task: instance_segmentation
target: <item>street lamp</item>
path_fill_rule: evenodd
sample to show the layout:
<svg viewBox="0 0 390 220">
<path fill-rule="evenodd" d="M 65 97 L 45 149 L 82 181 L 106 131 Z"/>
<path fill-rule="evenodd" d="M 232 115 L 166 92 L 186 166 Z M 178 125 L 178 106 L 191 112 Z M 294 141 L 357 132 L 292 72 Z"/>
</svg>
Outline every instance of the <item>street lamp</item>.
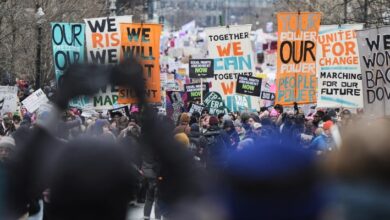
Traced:
<svg viewBox="0 0 390 220">
<path fill-rule="evenodd" d="M 37 10 L 35 14 L 36 23 L 37 31 L 37 43 L 36 66 L 36 74 L 35 89 L 38 90 L 41 86 L 41 57 L 42 37 L 42 24 L 43 24 L 45 20 L 44 17 L 45 13 L 44 13 L 42 8 L 38 6 L 37 5 Z"/>
</svg>

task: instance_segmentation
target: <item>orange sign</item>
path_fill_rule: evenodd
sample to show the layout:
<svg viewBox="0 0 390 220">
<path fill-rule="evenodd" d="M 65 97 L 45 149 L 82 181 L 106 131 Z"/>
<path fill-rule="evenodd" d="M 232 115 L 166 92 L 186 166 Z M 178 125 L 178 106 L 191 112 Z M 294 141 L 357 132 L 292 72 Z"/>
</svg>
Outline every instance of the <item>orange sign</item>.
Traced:
<svg viewBox="0 0 390 220">
<path fill-rule="evenodd" d="M 277 14 L 278 28 L 278 47 L 277 70 L 276 82 L 277 88 L 275 100 L 275 104 L 291 105 L 295 102 L 301 104 L 316 103 L 316 97 L 317 82 L 316 75 L 316 42 L 320 24 L 320 13 L 303 12 L 297 13 L 284 12 Z"/>
<path fill-rule="evenodd" d="M 132 56 L 138 58 L 143 66 L 144 75 L 146 86 L 146 94 L 147 102 L 152 103 L 157 103 L 161 102 L 161 89 L 159 60 L 160 52 L 160 38 L 162 26 L 158 24 L 125 24 L 120 24 L 121 34 L 121 60 Z M 121 104 L 137 103 L 135 92 L 133 89 L 125 88 L 119 88 L 119 94 L 118 103 Z"/>
</svg>

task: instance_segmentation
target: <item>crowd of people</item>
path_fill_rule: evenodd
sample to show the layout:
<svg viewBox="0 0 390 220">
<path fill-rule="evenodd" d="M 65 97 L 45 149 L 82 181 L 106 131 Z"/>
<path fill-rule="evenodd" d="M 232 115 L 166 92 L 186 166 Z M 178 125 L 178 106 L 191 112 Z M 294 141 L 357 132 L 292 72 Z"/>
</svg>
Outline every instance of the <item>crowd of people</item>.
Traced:
<svg viewBox="0 0 390 220">
<path fill-rule="evenodd" d="M 81 211 L 73 205 L 65 204 L 76 197 L 66 197 L 72 184 L 64 186 L 65 190 L 60 198 L 53 191 L 62 193 L 56 187 L 52 188 L 53 181 L 62 186 L 58 181 L 63 178 L 76 178 L 75 182 L 87 189 L 97 194 L 79 193 L 77 198 L 82 200 L 82 196 L 95 198 L 107 188 L 95 188 L 93 183 L 102 184 L 109 182 L 121 175 L 129 175 L 128 189 L 123 191 L 108 190 L 115 199 L 131 204 L 131 200 L 144 204 L 144 218 L 149 220 L 154 204 L 155 218 L 179 219 L 180 214 L 172 205 L 169 194 L 175 193 L 181 183 L 170 182 L 170 175 L 181 176 L 174 169 L 180 169 L 177 164 L 172 165 L 168 158 L 175 154 L 174 148 L 170 149 L 168 157 L 161 151 L 145 146 L 150 145 L 146 132 L 153 123 L 144 118 L 141 112 L 128 116 L 117 112 L 110 115 L 98 114 L 83 118 L 81 110 L 73 108 L 61 114 L 61 120 L 52 128 L 49 123 L 51 111 L 39 111 L 33 114 L 21 110 L 22 115 L 5 114 L 0 119 L 0 159 L 3 195 L 4 213 L 18 214 L 16 219 L 24 219 L 40 210 L 39 199 L 44 200 L 44 220 L 57 219 L 81 219 L 71 215 L 66 215 L 60 210 L 76 209 L 78 217 L 93 210 L 103 216 L 97 205 L 88 210 Z M 166 134 L 175 141 L 170 143 L 179 145 L 184 154 L 178 154 L 188 159 L 183 172 L 196 176 L 207 177 L 210 182 L 205 188 L 233 186 L 253 191 L 257 197 L 245 198 L 246 192 L 240 192 L 245 196 L 236 198 L 244 204 L 249 203 L 253 210 L 240 210 L 240 216 L 279 216 L 272 219 L 284 219 L 272 209 L 260 214 L 256 212 L 256 206 L 249 200 L 254 199 L 266 203 L 262 190 L 286 191 L 280 182 L 286 181 L 286 187 L 298 180 L 299 187 L 308 186 L 297 177 L 291 178 L 286 172 L 295 172 L 307 158 L 301 155 L 315 155 L 313 162 L 332 154 L 341 155 L 341 134 L 345 135 L 346 128 L 358 121 L 360 116 L 344 109 L 313 110 L 305 115 L 301 109 L 296 106 L 288 111 L 279 104 L 269 108 L 261 108 L 259 112 L 234 112 L 228 114 L 210 115 L 206 109 L 192 114 L 184 112 L 176 120 L 154 112 L 157 122 L 164 126 L 154 131 Z M 94 168 L 83 160 L 96 165 L 96 169 L 107 169 L 102 165 L 97 165 L 92 160 L 106 160 L 106 154 L 111 154 L 115 145 L 121 146 L 122 161 L 115 161 L 111 169 L 123 169 L 123 165 L 129 169 L 113 177 L 110 169 L 106 174 L 89 174 Z M 250 166 L 244 169 L 252 170 L 253 183 L 236 181 L 236 177 L 242 179 L 239 166 Z M 308 208 L 307 213 L 303 211 L 296 215 L 300 219 L 311 219 L 318 214 L 318 210 L 310 210 L 311 204 L 301 207 L 296 210 Z M 281 157 L 269 159 L 276 156 L 271 152 L 263 152 L 267 144 L 281 146 L 273 148 Z M 164 145 L 163 139 L 158 134 L 154 134 L 152 143 Z M 225 219 L 215 206 L 209 213 L 219 213 L 219 219 Z M 99 142 L 88 141 L 81 144 L 76 140 L 93 138 Z M 119 196 L 126 193 L 131 187 L 133 196 Z M 66 153 L 70 148 L 75 154 L 80 153 L 79 157 Z M 35 184 L 34 193 L 28 191 L 30 184 Z M 124 188 L 122 180 L 117 182 L 120 190 Z M 36 130 L 40 132 L 37 139 L 32 139 Z M 45 169 L 52 165 L 61 171 Z M 278 198 L 287 200 L 273 205 L 288 205 L 284 203 L 290 199 Z M 81 182 L 84 176 L 93 180 Z M 121 214 L 121 208 L 110 207 Z M 249 157 L 248 152 L 252 152 L 257 158 Z M 102 154 L 92 153 L 100 148 Z M 68 174 L 73 169 L 80 173 Z M 280 180 L 271 175 L 282 175 Z M 58 218 L 59 213 L 69 218 Z M 116 215 L 120 220 L 126 214 Z M 292 193 L 289 197 L 303 196 Z M 26 161 L 30 169 L 24 170 Z M 103 202 L 104 209 L 109 209 L 107 204 Z M 371 154 L 358 156 L 369 158 Z M 91 211 L 85 219 L 91 219 Z M 236 213 L 228 213 L 234 219 Z M 369 146 L 362 145 L 361 151 Z M 69 168 L 70 163 L 74 163 L 74 167 Z M 51 208 L 52 203 L 56 203 L 55 208 Z M 260 178 L 255 175 L 268 175 Z M 104 149 L 103 144 L 111 146 Z M 311 195 L 309 189 L 303 190 Z M 285 162 L 287 167 L 278 163 Z M 244 154 L 249 158 L 240 158 Z M 20 177 L 20 173 L 29 177 Z M 51 177 L 42 179 L 42 175 Z M 23 186 L 28 189 L 20 191 Z M 39 181 L 34 183 L 28 181 Z M 126 206 L 123 210 L 130 208 Z"/>
</svg>

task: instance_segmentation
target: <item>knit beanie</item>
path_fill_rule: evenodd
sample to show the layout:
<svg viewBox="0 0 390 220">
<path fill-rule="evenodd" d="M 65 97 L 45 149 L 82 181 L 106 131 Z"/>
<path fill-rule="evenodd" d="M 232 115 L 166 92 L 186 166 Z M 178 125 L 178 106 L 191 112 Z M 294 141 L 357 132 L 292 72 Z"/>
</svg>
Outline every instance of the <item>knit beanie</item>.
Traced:
<svg viewBox="0 0 390 220">
<path fill-rule="evenodd" d="M 15 146 L 15 141 L 12 137 L 6 136 L 2 137 L 0 139 L 0 147 L 8 148 L 13 149 Z"/>
<path fill-rule="evenodd" d="M 212 115 L 209 119 L 209 125 L 212 126 L 220 124 L 219 123 L 219 121 L 217 117 L 213 116 Z"/>
<path fill-rule="evenodd" d="M 178 133 L 180 134 L 176 134 L 174 137 L 176 141 L 177 141 L 186 147 L 189 147 L 190 142 L 188 136 L 184 133 Z"/>
</svg>

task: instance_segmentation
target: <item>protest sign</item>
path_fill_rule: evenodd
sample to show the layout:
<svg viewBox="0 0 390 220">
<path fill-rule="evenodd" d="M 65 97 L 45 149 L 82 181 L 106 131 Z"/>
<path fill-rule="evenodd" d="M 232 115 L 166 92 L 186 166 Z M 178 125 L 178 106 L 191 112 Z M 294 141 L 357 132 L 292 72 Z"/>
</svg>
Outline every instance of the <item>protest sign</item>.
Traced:
<svg viewBox="0 0 390 220">
<path fill-rule="evenodd" d="M 370 29 L 362 31 L 358 31 L 357 34 L 359 48 L 361 69 L 362 70 L 363 86 L 364 110 L 365 114 L 375 117 L 390 116 L 390 33 L 390 27 Z"/>
<path fill-rule="evenodd" d="M 86 96 L 82 96 L 74 98 L 69 102 L 69 106 L 72 107 L 85 110 L 88 109 L 92 109 L 94 108 L 93 103 L 90 97 Z"/>
<path fill-rule="evenodd" d="M 262 80 L 258 78 L 254 77 L 246 76 L 238 76 L 236 87 L 236 93 L 253 96 L 260 96 L 261 86 Z"/>
<path fill-rule="evenodd" d="M 160 38 L 162 26 L 158 24 L 127 24 L 123 23 L 120 25 L 121 35 L 121 43 L 122 47 L 121 54 L 121 59 L 125 59 L 131 57 L 137 57 L 143 66 L 144 75 L 146 86 L 146 101 L 150 103 L 161 103 L 161 90 L 159 58 L 160 54 Z M 118 102 L 122 104 L 135 103 L 137 102 L 135 91 L 133 89 L 125 88 L 119 88 L 119 97 Z"/>
<path fill-rule="evenodd" d="M 246 111 L 255 112 L 256 110 L 257 109 L 253 109 L 250 96 L 237 95 L 227 96 L 227 105 L 231 111 L 236 112 L 241 112 Z"/>
<path fill-rule="evenodd" d="M 100 18 L 84 19 L 86 24 L 85 31 L 86 45 L 88 62 L 90 63 L 107 65 L 111 64 L 114 65 L 120 63 L 121 40 L 120 23 L 132 23 L 132 16 L 118 16 L 116 17 L 104 17 Z M 92 98 L 94 109 L 107 110 L 112 109 L 113 105 L 118 103 L 118 88 L 108 85 Z"/>
<path fill-rule="evenodd" d="M 64 72 L 71 64 L 78 63 L 84 63 L 84 46 L 85 26 L 84 24 L 70 23 L 51 23 L 52 35 L 52 39 L 53 59 L 55 70 L 55 76 L 58 83 Z"/>
<path fill-rule="evenodd" d="M 238 75 L 242 75 L 253 76 L 255 72 L 255 68 L 254 57 L 252 49 L 252 44 L 250 38 L 251 25 L 241 25 L 239 26 L 217 27 L 207 28 L 205 29 L 206 37 L 208 45 L 209 57 L 214 60 L 214 78 L 211 79 L 212 84 L 210 90 L 217 92 L 221 95 L 224 101 L 226 101 L 226 97 L 235 93 L 236 84 Z"/>
<path fill-rule="evenodd" d="M 277 72 L 276 81 L 277 87 L 275 103 L 285 105 L 291 105 L 295 102 L 301 104 L 316 103 L 316 89 L 317 85 L 316 72 L 316 41 L 320 23 L 320 13 L 302 12 L 283 12 L 277 14 L 278 28 L 278 41 Z"/>
<path fill-rule="evenodd" d="M 355 30 L 359 30 L 363 28 L 363 25 L 355 24 L 357 25 L 333 25 L 321 26 L 317 42 L 317 66 L 318 88 L 317 107 L 322 108 L 337 108 L 341 107 L 352 108 L 363 108 L 362 77 L 359 59 L 359 54 Z"/>
<path fill-rule="evenodd" d="M 181 113 L 186 111 L 188 101 L 187 97 L 187 93 L 185 92 L 167 91 L 166 94 L 166 110 L 167 116 L 173 120 L 175 122 L 177 121 Z"/>
<path fill-rule="evenodd" d="M 189 101 L 193 101 L 200 100 L 201 98 L 201 89 L 203 92 L 203 96 L 205 96 L 209 91 L 209 87 L 208 83 L 201 84 L 203 85 L 203 88 L 202 88 L 200 83 L 195 83 L 193 84 L 186 84 L 184 85 L 185 91 L 186 92 L 188 93 L 188 97 Z"/>
<path fill-rule="evenodd" d="M 213 78 L 214 76 L 214 60 L 212 59 L 193 59 L 189 61 L 189 77 L 192 78 Z"/>
<path fill-rule="evenodd" d="M 28 112 L 32 113 L 36 111 L 41 105 L 45 104 L 49 101 L 45 93 L 40 89 L 38 90 L 37 90 L 25 99 L 22 102 L 23 106 L 27 109 Z"/>
<path fill-rule="evenodd" d="M 263 91 L 261 94 L 261 99 L 266 100 L 272 101 L 275 100 L 275 93 L 267 92 Z"/>
<path fill-rule="evenodd" d="M 126 116 L 129 117 L 130 115 L 130 113 L 129 106 L 124 106 L 122 107 L 109 110 L 108 111 L 110 115 L 111 118 L 113 118 L 115 114 L 119 114 L 118 113 L 122 115 L 122 116 Z"/>
<path fill-rule="evenodd" d="M 16 112 L 18 108 L 17 107 L 18 98 L 17 95 L 18 88 L 15 86 L 0 86 L 0 114 L 3 115 L 3 114 L 11 112 L 12 113 Z"/>
<path fill-rule="evenodd" d="M 203 103 L 206 107 L 211 115 L 217 115 L 221 113 L 228 113 L 228 110 L 222 97 L 218 92 L 209 92 L 206 96 Z"/>
<path fill-rule="evenodd" d="M 192 103 L 190 109 L 189 108 L 189 113 L 192 114 L 195 112 L 202 113 L 202 112 L 205 107 L 203 105 L 199 105 L 194 103 Z"/>
</svg>

